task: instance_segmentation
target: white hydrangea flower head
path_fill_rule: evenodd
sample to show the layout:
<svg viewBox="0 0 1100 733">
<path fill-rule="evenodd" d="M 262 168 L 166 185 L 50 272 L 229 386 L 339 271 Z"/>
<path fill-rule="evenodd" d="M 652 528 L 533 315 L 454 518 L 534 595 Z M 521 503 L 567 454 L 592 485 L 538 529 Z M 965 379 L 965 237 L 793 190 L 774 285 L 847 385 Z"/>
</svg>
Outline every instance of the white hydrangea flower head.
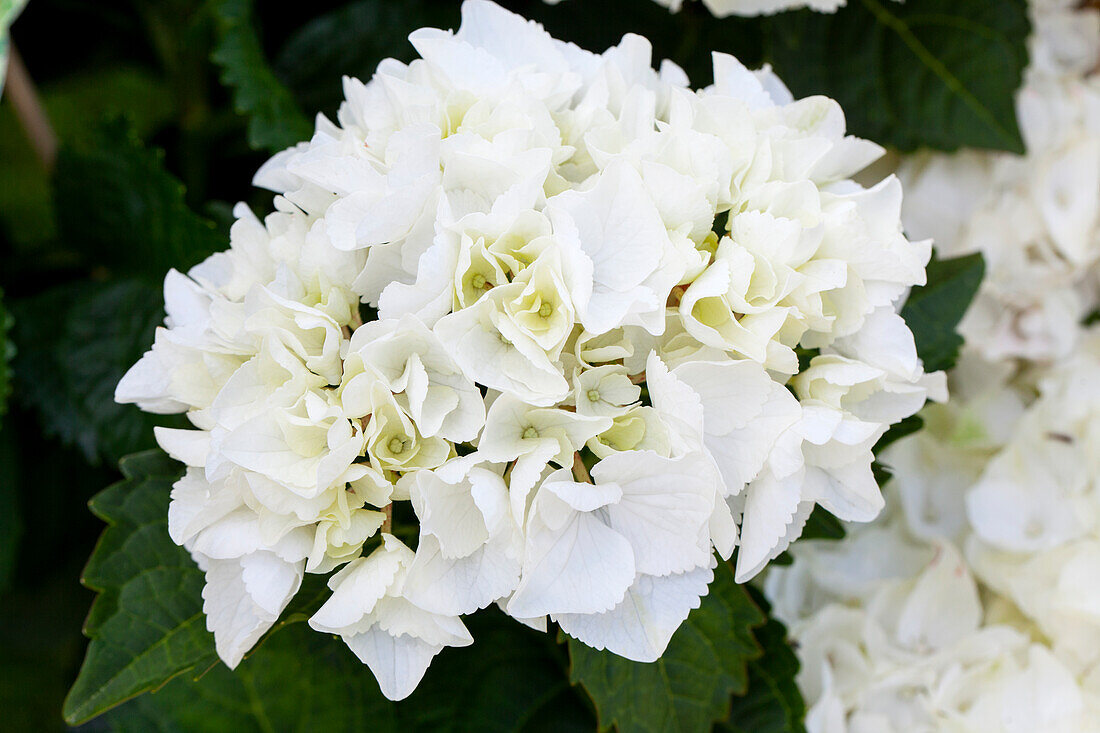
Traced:
<svg viewBox="0 0 1100 733">
<path fill-rule="evenodd" d="M 923 540 L 912 535 L 899 516 L 856 531 L 842 541 L 801 543 L 793 549 L 796 559 L 791 567 L 770 569 L 766 586 L 775 613 L 788 624 L 802 666 L 796 680 L 808 706 L 806 726 L 813 733 L 876 731 L 1099 731 L 1100 688 L 1045 644 L 1033 626 L 996 596 L 980 595 L 978 583 L 960 552 L 947 540 Z"/>
<path fill-rule="evenodd" d="M 306 573 L 330 574 L 331 598 L 310 621 L 315 629 L 340 635 L 395 700 L 411 693 L 440 649 L 471 643 L 460 617 L 495 603 L 523 623 L 545 629 L 547 617 L 584 643 L 639 661 L 655 661 L 709 586 L 717 560 L 738 552 L 736 577 L 747 581 L 794 540 L 816 504 L 847 520 L 869 521 L 883 505 L 871 472 L 872 446 L 889 426 L 944 395 L 942 375 L 925 375 L 897 306 L 910 287 L 923 283 L 931 244 L 906 240 L 900 228 L 901 187 L 894 177 L 866 189 L 850 180 L 882 150 L 845 134 L 843 112 L 827 97 L 794 100 L 770 69 L 751 72 L 730 56 L 715 54 L 715 84 L 696 91 L 669 61 L 654 70 L 648 41 L 632 34 L 600 55 L 557 41 L 538 26 L 483 0 L 468 0 L 458 32 L 422 28 L 409 38 L 421 57 L 408 64 L 385 60 L 367 83 L 348 78 L 336 122 L 320 117 L 313 138 L 275 156 L 257 174 L 254 183 L 275 191 L 275 211 L 262 221 L 240 206 L 228 250 L 165 280 L 167 320 L 150 351 L 121 380 L 115 398 L 158 413 L 185 412 L 194 430 L 160 430 L 161 447 L 188 466 L 172 497 L 171 533 L 208 573 L 207 614 L 223 660 L 234 666 L 287 607 Z"/>
</svg>

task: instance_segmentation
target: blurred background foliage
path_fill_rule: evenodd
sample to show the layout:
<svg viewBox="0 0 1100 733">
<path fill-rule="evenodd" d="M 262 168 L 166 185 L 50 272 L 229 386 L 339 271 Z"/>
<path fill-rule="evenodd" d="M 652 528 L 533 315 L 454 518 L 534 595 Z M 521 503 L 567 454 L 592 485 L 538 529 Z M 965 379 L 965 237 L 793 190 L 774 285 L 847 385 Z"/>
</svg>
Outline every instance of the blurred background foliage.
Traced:
<svg viewBox="0 0 1100 733">
<path fill-rule="evenodd" d="M 457 27 L 460 7 L 455 0 L 317 0 L 300 6 L 233 0 L 33 0 L 22 11 L 10 34 L 58 143 L 56 157 L 30 143 L 36 125 L 20 121 L 10 87 L 0 104 L 0 546 L 0 703 L 6 730 L 65 730 L 60 712 L 87 645 L 80 631 L 94 594 L 80 586 L 81 572 L 104 524 L 85 508 L 90 497 L 122 477 L 116 467 L 121 456 L 153 447 L 151 424 L 174 422 L 112 403 L 114 383 L 148 346 L 163 315 L 160 283 L 169 267 L 184 270 L 227 244 L 232 204 L 245 200 L 258 212 L 270 211 L 270 195 L 250 187 L 251 175 L 271 153 L 310 136 L 315 113 L 333 116 L 342 97 L 341 74 L 368 78 L 382 57 L 413 58 L 406 34 L 419 26 Z M 648 0 L 569 0 L 553 7 L 536 0 L 517 0 L 504 5 L 543 22 L 552 34 L 598 52 L 633 31 L 651 39 L 656 59 L 668 57 L 683 65 L 697 87 L 709 83 L 710 50 L 732 52 L 751 68 L 770 61 L 797 96 L 823 92 L 842 102 L 852 131 L 905 151 L 923 146 L 949 150 L 964 146 L 1020 150 L 1012 97 L 1026 61 L 1027 14 L 1018 0 L 856 0 L 833 16 L 800 11 L 762 19 L 713 19 L 699 2 L 687 2 L 677 15 Z M 571 670 L 564 646 L 486 613 L 471 624 L 479 645 L 443 655 L 409 705 L 381 708 L 344 650 L 299 627 L 270 641 L 270 664 L 235 675 L 218 666 L 196 686 L 180 678 L 79 730 L 303 730 L 369 718 L 375 728 L 484 729 L 487 720 L 471 718 L 467 708 L 499 711 L 492 728 L 536 730 L 552 718 L 554 729 L 592 729 L 597 711 L 568 679 L 594 673 L 598 659 Z M 761 679 L 775 699 L 733 699 L 733 730 L 798 730 L 801 703 L 791 681 L 796 666 L 774 621 L 755 632 L 775 667 L 758 661 L 730 678 L 714 719 L 730 708 L 729 692 Z M 310 689 L 310 669 L 338 668 L 349 695 L 327 698 Z M 628 709 L 614 720 L 624 729 L 644 728 Z M 18 9 L 14 0 L 0 0 L 0 22 Z M 277 699 L 281 705 L 265 711 L 256 701 Z M 447 705 L 417 705 L 433 694 Z M 179 711 L 177 720 L 164 719 L 166 705 Z M 352 699 L 346 715 L 326 717 Z"/>
</svg>

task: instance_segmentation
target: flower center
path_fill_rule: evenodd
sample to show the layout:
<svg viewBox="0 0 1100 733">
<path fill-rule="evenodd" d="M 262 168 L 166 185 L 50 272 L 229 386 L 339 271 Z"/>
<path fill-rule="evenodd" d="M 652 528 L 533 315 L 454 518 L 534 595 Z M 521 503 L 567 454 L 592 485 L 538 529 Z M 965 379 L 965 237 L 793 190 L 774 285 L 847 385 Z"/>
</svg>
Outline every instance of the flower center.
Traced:
<svg viewBox="0 0 1100 733">
<path fill-rule="evenodd" d="M 478 273 L 473 276 L 471 280 L 472 286 L 476 289 L 488 289 L 492 287 L 492 284 L 488 282 L 482 274 Z"/>
<path fill-rule="evenodd" d="M 595 389 L 590 389 L 587 393 L 587 397 L 590 402 L 595 402 L 599 401 L 600 397 L 600 392 Z"/>
<path fill-rule="evenodd" d="M 539 432 L 536 428 L 532 426 L 527 426 L 524 430 L 522 434 L 522 439 L 534 439 L 539 437 Z"/>
<path fill-rule="evenodd" d="M 398 437 L 394 437 L 389 442 L 387 446 L 388 449 L 391 454 L 398 455 L 404 451 L 406 445 L 406 441 Z"/>
</svg>

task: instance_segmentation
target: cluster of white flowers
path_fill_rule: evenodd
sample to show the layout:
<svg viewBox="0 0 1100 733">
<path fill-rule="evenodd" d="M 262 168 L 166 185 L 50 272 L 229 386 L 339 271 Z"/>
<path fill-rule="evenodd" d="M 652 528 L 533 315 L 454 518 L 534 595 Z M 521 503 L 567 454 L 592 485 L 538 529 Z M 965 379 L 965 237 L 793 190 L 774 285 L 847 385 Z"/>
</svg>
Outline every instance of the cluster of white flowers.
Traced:
<svg viewBox="0 0 1100 733">
<path fill-rule="evenodd" d="M 802 665 L 797 681 L 810 707 L 806 725 L 812 733 L 874 731 L 1100 732 L 1100 608 L 1091 589 L 1100 573 L 1100 466 L 1095 457 L 1100 425 L 1100 330 L 1093 330 L 1072 362 L 1052 371 L 989 363 L 970 351 L 951 374 L 951 403 L 925 408 L 926 429 L 887 448 L 880 459 L 895 472 L 887 492 L 888 511 L 875 523 L 852 527 L 841 542 L 804 542 L 791 548 L 792 566 L 769 569 L 765 585 L 777 616 L 789 625 Z"/>
<path fill-rule="evenodd" d="M 799 645 L 801 689 L 811 707 L 807 723 L 811 733 L 855 731 L 1100 731 L 1100 452 L 1100 327 L 1082 323 L 1100 304 L 1100 10 L 1074 9 L 1069 2 L 1034 2 L 1032 64 L 1017 104 L 1028 147 L 1027 156 L 966 152 L 953 156 L 921 156 L 902 165 L 916 196 L 906 199 L 906 228 L 936 236 L 950 254 L 982 251 L 990 272 L 962 326 L 969 343 L 951 377 L 952 402 L 925 408 L 925 430 L 890 447 L 881 458 L 895 473 L 888 492 L 890 508 L 879 523 L 852 528 L 844 541 L 798 543 L 791 567 L 770 569 L 765 589 Z"/>
<path fill-rule="evenodd" d="M 889 426 L 945 392 L 943 374 L 925 375 L 896 301 L 923 278 L 931 246 L 907 241 L 900 229 L 901 187 L 892 177 L 867 190 L 848 179 L 882 152 L 875 144 L 845 136 L 843 112 L 829 98 L 794 99 L 770 71 L 750 72 L 730 56 L 714 55 L 715 84 L 699 91 L 668 61 L 653 71 L 648 42 L 632 35 L 599 56 L 551 38 L 543 29 L 488 2 L 469 0 L 458 33 L 423 28 L 409 37 L 421 58 L 407 65 L 387 59 L 367 85 L 349 78 L 337 125 L 319 117 L 314 139 L 277 155 L 257 173 L 256 184 L 275 191 L 275 211 L 262 222 L 241 205 L 227 251 L 165 281 L 167 326 L 118 386 L 116 398 L 154 412 L 185 412 L 197 430 L 157 430 L 160 446 L 189 467 L 171 495 L 170 532 L 206 572 L 205 611 L 222 659 L 235 666 L 284 610 L 307 573 L 330 573 L 331 595 L 309 622 L 317 630 L 340 635 L 394 700 L 410 694 L 439 650 L 473 642 L 460 617 L 496 602 L 508 615 L 540 629 L 548 617 L 579 641 L 635 660 L 653 661 L 707 589 L 716 560 L 738 550 L 736 577 L 746 581 L 795 539 L 815 504 L 854 522 L 874 519 L 884 503 L 871 471 L 872 447 Z"/>
<path fill-rule="evenodd" d="M 855 731 L 1100 731 L 1100 603 L 1094 589 L 1100 566 L 1100 327 L 1085 332 L 1073 357 L 1054 369 L 987 362 L 970 350 L 951 374 L 952 402 L 925 408 L 926 429 L 893 445 L 880 457 L 895 473 L 887 492 L 888 510 L 875 524 L 852 526 L 843 542 L 801 542 L 790 550 L 795 560 L 790 567 L 769 569 L 765 585 L 777 616 L 789 624 L 802 664 L 798 683 L 811 707 L 807 725 L 811 733 Z"/>
<path fill-rule="evenodd" d="M 830 547 L 793 547 L 797 559 L 791 568 L 770 570 L 767 586 L 777 615 L 788 623 L 800 655 L 799 687 L 810 706 L 806 722 L 810 733 L 978 731 L 982 733 L 1100 731 L 1100 679 L 1079 678 L 1075 670 L 1058 657 L 1013 609 L 998 598 L 984 599 L 974 578 L 955 546 L 948 540 L 923 541 L 913 536 L 896 513 L 888 522 L 875 524 Z"/>
<path fill-rule="evenodd" d="M 1033 3 L 1032 14 L 1035 31 L 1029 45 L 1031 62 L 1017 97 L 1017 115 L 1027 151 L 1025 155 L 971 151 L 954 155 L 930 154 L 915 156 L 904 163 L 898 173 L 907 188 L 903 216 L 909 234 L 933 238 L 942 257 L 982 252 L 988 270 L 980 292 L 959 331 L 990 361 L 1011 357 L 1051 361 L 1071 352 L 1083 317 L 1098 294 L 1100 249 L 1100 74 L 1094 73 L 1100 60 L 1100 14 L 1094 9 L 1077 9 L 1075 0 L 1048 0 Z"/>
</svg>

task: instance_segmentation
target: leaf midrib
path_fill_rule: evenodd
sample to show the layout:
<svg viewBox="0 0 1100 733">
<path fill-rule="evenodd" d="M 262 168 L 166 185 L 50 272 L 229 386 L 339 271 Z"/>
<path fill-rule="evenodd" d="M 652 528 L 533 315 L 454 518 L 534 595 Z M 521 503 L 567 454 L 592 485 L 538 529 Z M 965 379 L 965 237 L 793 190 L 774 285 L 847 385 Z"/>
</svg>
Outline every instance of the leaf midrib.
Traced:
<svg viewBox="0 0 1100 733">
<path fill-rule="evenodd" d="M 862 0 L 863 3 L 882 25 L 894 32 L 917 58 L 926 67 L 981 120 L 1005 143 L 1008 149 L 1016 151 L 1019 147 L 1019 142 L 1015 136 L 999 122 L 990 109 L 985 105 L 919 40 L 905 21 L 892 13 L 877 0 Z M 931 14 L 926 18 L 933 19 Z"/>
</svg>

